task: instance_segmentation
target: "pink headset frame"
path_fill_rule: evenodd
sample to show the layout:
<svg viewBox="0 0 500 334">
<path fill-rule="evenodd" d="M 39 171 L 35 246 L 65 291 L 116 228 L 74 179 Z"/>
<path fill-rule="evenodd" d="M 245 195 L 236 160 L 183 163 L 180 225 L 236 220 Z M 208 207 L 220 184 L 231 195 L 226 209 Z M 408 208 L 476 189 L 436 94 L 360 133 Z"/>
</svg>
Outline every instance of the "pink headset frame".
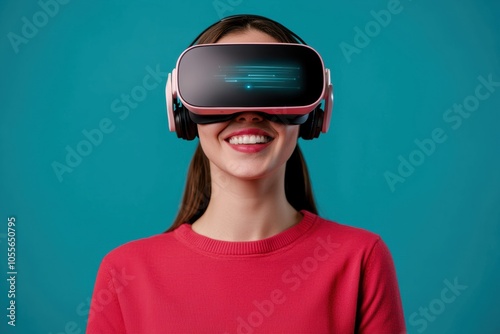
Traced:
<svg viewBox="0 0 500 334">
<path fill-rule="evenodd" d="M 179 57 L 176 66 L 168 76 L 165 90 L 167 109 L 167 115 L 170 131 L 175 131 L 174 106 L 174 100 L 178 98 L 185 107 L 192 112 L 199 115 L 232 114 L 237 112 L 256 111 L 254 107 L 241 107 L 237 108 L 231 107 L 199 107 L 191 105 L 184 100 L 178 91 L 178 81 L 177 70 L 181 58 L 186 52 L 193 48 L 199 47 L 202 45 L 195 45 L 185 50 Z M 324 99 L 324 118 L 321 132 L 325 133 L 328 131 L 334 102 L 333 89 L 331 82 L 330 70 L 324 67 L 323 60 L 316 50 L 306 45 L 298 44 L 303 47 L 306 47 L 314 51 L 320 57 L 324 72 L 323 78 L 325 83 L 321 95 L 317 101 L 310 105 L 293 107 L 259 107 L 257 111 L 273 114 L 289 114 L 302 115 L 307 113 L 316 108 Z M 278 44 L 283 45 L 283 43 L 268 43 L 271 44 Z M 247 44 L 262 44 L 260 43 L 244 43 Z M 229 44 L 242 44 L 240 43 L 226 43 Z"/>
</svg>

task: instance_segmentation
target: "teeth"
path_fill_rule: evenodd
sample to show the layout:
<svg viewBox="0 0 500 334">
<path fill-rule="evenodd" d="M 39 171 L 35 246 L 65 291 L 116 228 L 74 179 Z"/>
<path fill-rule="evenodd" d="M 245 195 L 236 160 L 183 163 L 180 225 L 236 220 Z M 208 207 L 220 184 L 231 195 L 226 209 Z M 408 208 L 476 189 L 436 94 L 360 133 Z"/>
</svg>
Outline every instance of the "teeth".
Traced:
<svg viewBox="0 0 500 334">
<path fill-rule="evenodd" d="M 244 135 L 242 136 L 235 136 L 230 138 L 229 141 L 230 144 L 237 144 L 235 145 L 244 144 L 261 144 L 269 142 L 272 138 L 265 136 L 248 135 Z"/>
</svg>

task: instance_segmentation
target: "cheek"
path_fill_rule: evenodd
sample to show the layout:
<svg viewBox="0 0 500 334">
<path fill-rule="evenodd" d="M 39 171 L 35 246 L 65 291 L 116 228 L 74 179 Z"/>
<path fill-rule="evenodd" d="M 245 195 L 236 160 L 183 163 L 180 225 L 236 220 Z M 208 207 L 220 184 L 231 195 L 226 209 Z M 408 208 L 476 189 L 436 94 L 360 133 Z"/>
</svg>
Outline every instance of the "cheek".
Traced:
<svg viewBox="0 0 500 334">
<path fill-rule="evenodd" d="M 279 135 L 281 143 L 277 147 L 278 151 L 275 156 L 278 163 L 285 163 L 289 159 L 296 147 L 298 138 L 299 130 L 299 125 L 289 126 L 284 126 L 278 130 Z"/>
<path fill-rule="evenodd" d="M 219 134 L 223 129 L 224 128 L 221 123 L 215 123 L 213 124 L 197 125 L 198 133 L 201 142 L 202 141 L 209 141 L 218 140 L 218 136 Z"/>
<path fill-rule="evenodd" d="M 198 133 L 200 144 L 204 152 L 208 155 L 210 151 L 216 148 L 215 147 L 219 145 L 219 136 L 220 132 L 224 129 L 226 123 L 213 123 L 215 124 L 197 125 L 198 129 Z"/>
<path fill-rule="evenodd" d="M 284 140 L 285 138 L 284 146 L 286 147 L 287 151 L 290 151 L 290 154 L 293 151 L 297 143 L 299 131 L 299 125 L 295 125 L 293 126 L 286 126 L 282 129 L 283 135 Z"/>
<path fill-rule="evenodd" d="M 294 141 L 297 141 L 298 137 L 300 125 L 291 125 L 293 126 L 288 125 L 290 126 L 285 126 L 286 136 Z"/>
</svg>

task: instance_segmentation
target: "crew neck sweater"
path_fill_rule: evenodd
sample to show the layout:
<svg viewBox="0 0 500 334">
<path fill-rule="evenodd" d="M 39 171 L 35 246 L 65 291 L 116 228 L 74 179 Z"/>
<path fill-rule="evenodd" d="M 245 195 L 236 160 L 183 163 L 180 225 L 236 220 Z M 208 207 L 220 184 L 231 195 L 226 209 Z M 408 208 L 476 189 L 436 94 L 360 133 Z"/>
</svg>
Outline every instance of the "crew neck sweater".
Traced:
<svg viewBox="0 0 500 334">
<path fill-rule="evenodd" d="M 324 333 L 399 334 L 406 332 L 401 300 L 393 260 L 385 242 L 375 233 L 323 219 L 307 211 L 301 211 L 303 218 L 299 223 L 269 238 L 253 241 L 236 242 L 217 240 L 198 234 L 186 222 L 173 231 L 130 242 L 112 250 L 103 258 L 97 274 L 87 326 L 87 334 L 128 333 L 132 334 L 181 333 L 249 334 L 254 333 L 320 334 Z"/>
</svg>

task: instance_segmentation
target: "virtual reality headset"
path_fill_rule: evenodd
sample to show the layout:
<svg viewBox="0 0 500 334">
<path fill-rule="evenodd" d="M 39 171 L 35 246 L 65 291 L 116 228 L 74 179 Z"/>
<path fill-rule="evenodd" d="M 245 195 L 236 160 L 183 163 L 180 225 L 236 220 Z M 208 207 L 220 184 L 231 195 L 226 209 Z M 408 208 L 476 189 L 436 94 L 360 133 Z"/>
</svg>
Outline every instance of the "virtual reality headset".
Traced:
<svg viewBox="0 0 500 334">
<path fill-rule="evenodd" d="M 259 112 L 270 120 L 292 125 L 305 123 L 314 110 L 321 111 L 321 132 L 328 131 L 333 103 L 333 91 L 329 70 L 325 68 L 322 58 L 313 48 L 302 44 L 272 43 L 261 44 L 257 43 L 237 44 L 216 43 L 191 46 L 180 55 L 175 69 L 168 76 L 166 88 L 167 110 L 170 131 L 178 131 L 179 124 L 178 113 L 186 113 L 192 122 L 199 124 L 228 121 L 241 112 Z"/>
</svg>

